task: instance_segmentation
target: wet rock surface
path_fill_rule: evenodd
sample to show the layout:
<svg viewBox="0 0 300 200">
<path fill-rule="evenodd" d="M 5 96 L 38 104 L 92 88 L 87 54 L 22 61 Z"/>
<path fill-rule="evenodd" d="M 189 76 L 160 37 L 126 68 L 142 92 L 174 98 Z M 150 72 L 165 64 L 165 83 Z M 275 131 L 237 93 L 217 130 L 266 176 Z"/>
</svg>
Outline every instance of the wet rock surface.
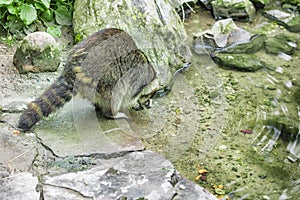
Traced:
<svg viewBox="0 0 300 200">
<path fill-rule="evenodd" d="M 39 72 L 56 71 L 60 63 L 60 50 L 58 49 L 58 45 L 54 38 L 49 34 L 45 32 L 35 32 L 26 36 L 21 42 L 14 55 L 14 64 L 20 73 L 35 72 Z"/>
<path fill-rule="evenodd" d="M 265 34 L 252 34 L 244 29 L 238 27 L 232 19 L 226 19 L 224 20 L 220 20 L 215 23 L 210 30 L 206 30 L 201 33 L 193 38 L 193 50 L 198 54 L 213 53 L 220 52 L 224 53 L 243 54 L 252 54 L 257 52 L 263 48 L 265 40 L 267 38 Z"/>
<path fill-rule="evenodd" d="M 209 53 L 211 57 L 219 66 L 224 68 L 237 70 L 244 71 L 249 71 L 253 72 L 265 67 L 265 63 L 261 60 L 259 56 L 254 55 L 264 47 L 265 41 L 268 37 L 264 34 L 252 34 L 244 29 L 238 27 L 232 19 L 225 19 L 217 21 L 212 27 L 211 30 L 207 30 L 201 33 L 193 38 L 193 50 L 198 54 L 204 54 Z"/>
</svg>

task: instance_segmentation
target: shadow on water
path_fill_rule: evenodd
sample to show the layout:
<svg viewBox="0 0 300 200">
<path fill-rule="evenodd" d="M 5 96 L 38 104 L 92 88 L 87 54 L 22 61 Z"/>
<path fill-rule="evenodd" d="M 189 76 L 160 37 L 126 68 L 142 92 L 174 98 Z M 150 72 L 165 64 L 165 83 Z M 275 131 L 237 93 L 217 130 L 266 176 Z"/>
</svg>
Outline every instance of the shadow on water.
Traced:
<svg viewBox="0 0 300 200">
<path fill-rule="evenodd" d="M 194 54 L 193 66 L 185 76 L 191 84 L 199 101 L 199 107 L 205 107 L 206 114 L 201 112 L 199 129 L 190 147 L 189 152 L 185 154 L 175 162 L 183 174 L 194 180 L 197 175 L 197 163 L 202 168 L 206 168 L 209 172 L 206 180 L 196 180 L 200 185 L 209 189 L 217 194 L 216 185 L 224 185 L 224 192 L 218 195 L 235 199 L 297 199 L 300 195 L 300 171 L 299 167 L 300 151 L 300 141 L 299 121 L 300 115 L 299 92 L 299 78 L 300 71 L 298 66 L 300 53 L 298 49 L 289 62 L 283 56 L 269 55 L 264 52 L 257 53 L 267 63 L 267 68 L 254 72 L 242 72 L 222 69 L 215 65 L 207 55 L 200 55 Z M 210 28 L 215 22 L 206 11 L 200 10 L 192 15 L 185 23 L 189 38 L 202 31 Z M 265 23 L 265 19 L 258 19 L 257 23 Z M 254 28 L 260 25 L 253 23 L 250 27 Z M 198 90 L 199 84 L 201 85 L 202 91 Z M 300 37 L 296 35 L 298 42 Z"/>
</svg>

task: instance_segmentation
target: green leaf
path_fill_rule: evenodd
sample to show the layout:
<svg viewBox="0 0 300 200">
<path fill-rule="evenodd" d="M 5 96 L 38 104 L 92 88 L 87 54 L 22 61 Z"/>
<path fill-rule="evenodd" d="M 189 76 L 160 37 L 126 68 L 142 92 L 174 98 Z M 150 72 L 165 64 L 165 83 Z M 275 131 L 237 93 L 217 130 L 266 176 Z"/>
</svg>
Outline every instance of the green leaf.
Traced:
<svg viewBox="0 0 300 200">
<path fill-rule="evenodd" d="M 15 15 L 19 12 L 18 11 L 17 7 L 15 7 L 11 5 L 10 4 L 7 8 L 8 12 L 13 15 Z"/>
<path fill-rule="evenodd" d="M 58 26 L 51 26 L 47 28 L 47 33 L 48 33 L 54 37 L 59 38 L 62 36 L 62 32 L 60 27 Z"/>
<path fill-rule="evenodd" d="M 36 31 L 37 29 L 36 25 L 32 23 L 32 24 L 29 25 L 23 28 L 24 33 L 27 35 Z"/>
<path fill-rule="evenodd" d="M 50 0 L 41 0 L 41 3 L 47 8 L 51 7 L 50 6 Z"/>
<path fill-rule="evenodd" d="M 42 11 L 47 11 L 49 9 L 50 5 L 50 0 L 41 0 L 34 3 L 34 4 L 36 8 Z"/>
<path fill-rule="evenodd" d="M 1 6 L 2 5 L 8 5 L 12 4 L 14 0 L 0 0 L 0 8 Z"/>
<path fill-rule="evenodd" d="M 77 35 L 76 33 L 75 39 L 75 43 L 77 43 L 81 41 L 82 41 L 83 37 L 82 35 L 78 33 Z"/>
<path fill-rule="evenodd" d="M 27 4 L 22 4 L 20 7 L 20 19 L 25 23 L 23 24 L 28 25 L 35 21 L 37 18 L 37 12 L 35 8 L 31 5 Z"/>
<path fill-rule="evenodd" d="M 41 3 L 37 2 L 35 2 L 34 5 L 37 10 L 39 10 L 44 11 L 48 9 L 44 7 Z"/>
<path fill-rule="evenodd" d="M 40 16 L 43 21 L 47 21 L 48 22 L 52 21 L 53 17 L 53 12 L 51 10 L 47 10 L 43 12 L 42 13 Z"/>
<path fill-rule="evenodd" d="M 7 11 L 0 8 L 0 19 L 6 18 L 5 17 L 7 13 Z M 3 22 L 2 21 L 2 23 L 3 23 Z"/>
<path fill-rule="evenodd" d="M 22 22 L 17 16 L 13 15 L 9 15 L 8 17 L 7 15 L 7 21 L 5 25 L 7 30 L 8 29 L 11 33 L 13 33 L 14 34 L 23 29 L 24 25 Z"/>
<path fill-rule="evenodd" d="M 67 7 L 63 6 L 58 7 L 54 12 L 55 12 L 55 18 L 56 22 L 60 25 L 72 25 L 72 19 L 71 12 L 68 11 Z"/>
</svg>

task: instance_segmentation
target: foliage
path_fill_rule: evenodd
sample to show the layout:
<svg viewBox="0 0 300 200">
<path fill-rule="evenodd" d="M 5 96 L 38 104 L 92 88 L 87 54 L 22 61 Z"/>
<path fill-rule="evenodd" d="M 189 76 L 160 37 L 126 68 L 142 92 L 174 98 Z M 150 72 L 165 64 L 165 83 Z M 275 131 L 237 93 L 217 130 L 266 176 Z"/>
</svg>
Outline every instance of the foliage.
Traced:
<svg viewBox="0 0 300 200">
<path fill-rule="evenodd" d="M 61 37 L 61 26 L 68 26 L 72 24 L 73 0 L 33 0 L 0 0 L 0 28 L 1 26 L 9 33 L 15 34 L 22 33 L 29 33 L 38 30 L 45 30 L 49 33 L 56 37 Z"/>
<path fill-rule="evenodd" d="M 281 2 L 291 4 L 293 5 L 297 5 L 300 6 L 300 0 L 284 0 Z"/>
</svg>

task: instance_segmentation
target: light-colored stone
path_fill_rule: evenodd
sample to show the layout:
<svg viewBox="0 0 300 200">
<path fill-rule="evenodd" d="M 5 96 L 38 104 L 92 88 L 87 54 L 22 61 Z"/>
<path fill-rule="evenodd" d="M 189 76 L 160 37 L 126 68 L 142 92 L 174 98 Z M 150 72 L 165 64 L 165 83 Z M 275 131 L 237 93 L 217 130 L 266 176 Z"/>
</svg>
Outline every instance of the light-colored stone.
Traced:
<svg viewBox="0 0 300 200">
<path fill-rule="evenodd" d="M 35 32 L 26 36 L 21 42 L 14 55 L 14 59 L 13 60 L 14 64 L 20 73 L 35 72 L 39 72 L 56 71 L 59 65 L 60 61 L 60 52 L 57 44 L 54 38 L 49 34 L 45 32 Z"/>
</svg>

